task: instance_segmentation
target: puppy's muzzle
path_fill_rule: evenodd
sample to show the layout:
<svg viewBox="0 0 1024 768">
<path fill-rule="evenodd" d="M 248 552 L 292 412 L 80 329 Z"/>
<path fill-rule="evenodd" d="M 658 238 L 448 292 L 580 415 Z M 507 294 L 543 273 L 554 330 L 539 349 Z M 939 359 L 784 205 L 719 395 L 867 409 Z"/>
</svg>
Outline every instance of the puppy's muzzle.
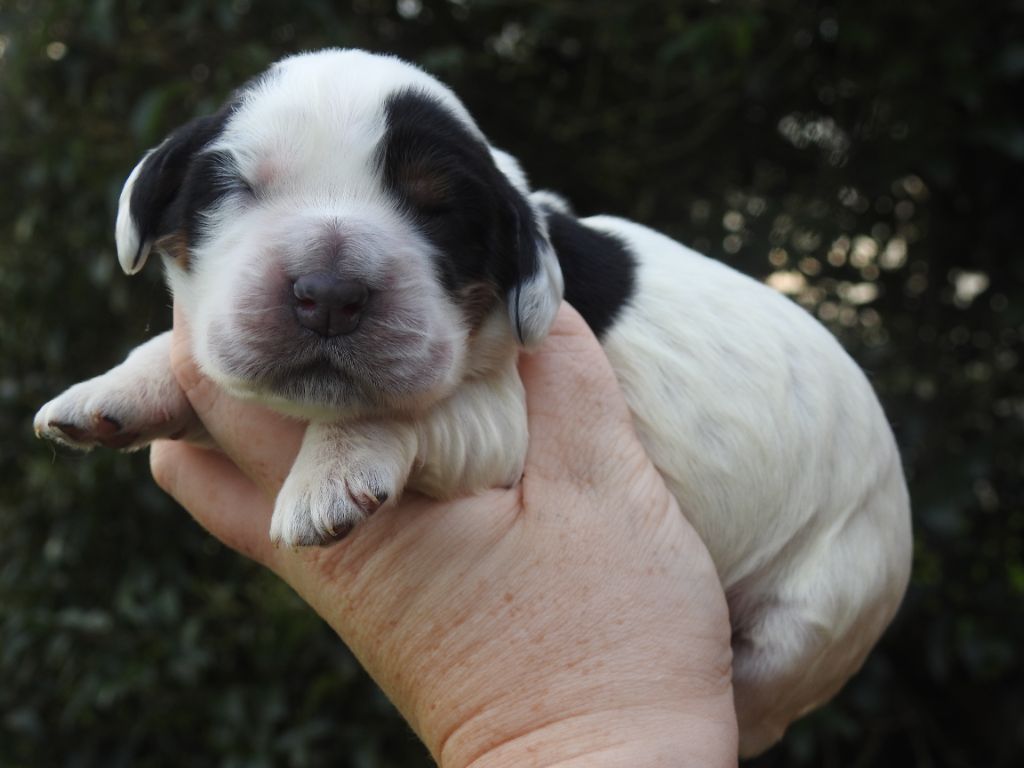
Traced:
<svg viewBox="0 0 1024 768">
<path fill-rule="evenodd" d="M 294 282 L 293 289 L 295 300 L 295 315 L 300 325 L 324 337 L 331 337 L 353 333 L 358 326 L 369 297 L 369 291 L 365 285 L 353 280 L 347 280 L 322 272 L 301 276 Z"/>
</svg>

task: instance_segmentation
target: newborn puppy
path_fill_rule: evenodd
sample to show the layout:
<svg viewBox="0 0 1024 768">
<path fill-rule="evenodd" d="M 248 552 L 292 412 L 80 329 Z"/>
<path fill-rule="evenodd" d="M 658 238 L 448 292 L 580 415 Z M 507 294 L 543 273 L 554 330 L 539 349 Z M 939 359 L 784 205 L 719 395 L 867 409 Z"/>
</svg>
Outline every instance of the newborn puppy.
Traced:
<svg viewBox="0 0 1024 768">
<path fill-rule="evenodd" d="M 332 49 L 285 59 L 238 91 L 217 114 L 191 121 L 145 155 L 124 184 L 116 225 L 117 253 L 125 273 L 139 272 L 153 251 L 162 255 L 170 287 L 193 328 L 194 354 L 201 369 L 227 391 L 310 421 L 299 455 L 276 501 L 270 537 L 286 547 L 329 543 L 410 487 L 441 499 L 519 481 L 527 442 L 524 395 L 516 366 L 517 351 L 543 341 L 563 297 L 579 310 L 603 343 L 652 459 L 711 553 L 728 596 L 734 635 L 734 673 L 742 755 L 754 755 L 776 742 L 793 719 L 830 698 L 858 668 L 896 610 L 907 584 L 911 547 L 908 499 L 894 438 L 866 378 L 827 331 L 796 305 L 768 288 L 635 223 L 607 216 L 577 219 L 559 197 L 531 190 L 514 160 L 491 146 L 451 90 L 400 59 Z M 160 437 L 199 437 L 203 434 L 169 367 L 169 333 L 138 347 L 121 366 L 72 388 L 42 408 L 34 421 L 37 434 L 79 449 L 100 445 L 133 451 Z"/>
</svg>

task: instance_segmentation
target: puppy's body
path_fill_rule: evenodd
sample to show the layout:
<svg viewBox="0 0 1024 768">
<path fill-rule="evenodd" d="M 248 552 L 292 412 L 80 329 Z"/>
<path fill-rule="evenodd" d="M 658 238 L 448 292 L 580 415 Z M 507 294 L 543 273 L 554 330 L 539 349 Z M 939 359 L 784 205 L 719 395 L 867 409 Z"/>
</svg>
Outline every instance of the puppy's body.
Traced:
<svg viewBox="0 0 1024 768">
<path fill-rule="evenodd" d="M 830 697 L 859 666 L 895 611 L 908 581 L 910 541 L 908 501 L 894 440 L 869 384 L 831 336 L 802 310 L 771 290 L 642 226 L 608 216 L 577 220 L 557 197 L 530 191 L 515 161 L 490 147 L 454 95 L 426 74 L 395 59 L 335 51 L 288 58 L 236 95 L 220 113 L 185 126 L 143 159 L 125 184 L 117 226 L 119 259 L 128 273 L 139 270 L 152 248 L 164 254 L 170 283 L 194 330 L 196 358 L 206 373 L 232 392 L 312 420 L 298 458 L 277 500 L 270 536 L 285 545 L 322 544 L 411 487 L 442 498 L 519 480 L 527 442 L 524 398 L 515 365 L 517 349 L 543 340 L 564 293 L 600 337 L 633 412 L 641 438 L 684 512 L 708 546 L 726 590 L 734 629 L 734 672 L 743 754 L 755 754 L 775 742 L 791 720 Z M 138 448 L 159 436 L 202 434 L 172 378 L 163 335 L 143 346 L 121 367 L 71 389 L 39 411 L 37 432 L 76 447 Z"/>
<path fill-rule="evenodd" d="M 605 334 L 603 345 L 629 403 L 641 439 L 683 511 L 708 546 L 727 594 L 734 634 L 734 675 L 743 754 L 755 754 L 778 740 L 789 722 L 832 696 L 856 670 L 897 609 L 908 578 L 910 538 L 908 500 L 896 446 L 881 409 L 863 374 L 827 331 L 794 304 L 772 290 L 649 229 L 621 219 L 599 216 L 581 223 L 620 237 L 639 258 L 634 296 Z"/>
</svg>

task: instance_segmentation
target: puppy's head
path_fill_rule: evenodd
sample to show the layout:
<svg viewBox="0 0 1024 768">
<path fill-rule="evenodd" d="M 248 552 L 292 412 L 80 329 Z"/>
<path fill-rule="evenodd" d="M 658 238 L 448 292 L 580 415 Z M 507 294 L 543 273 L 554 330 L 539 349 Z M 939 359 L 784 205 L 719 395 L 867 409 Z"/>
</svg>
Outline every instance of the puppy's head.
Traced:
<svg viewBox="0 0 1024 768">
<path fill-rule="evenodd" d="M 456 96 L 423 71 L 393 58 L 337 49 L 287 58 L 237 92 L 217 114 L 190 122 L 148 153 L 131 173 L 122 192 L 117 223 L 118 257 L 126 273 L 138 272 L 153 249 L 164 255 L 172 290 L 192 323 L 196 358 L 206 373 L 235 393 L 254 397 L 301 416 L 372 410 L 415 410 L 446 396 L 465 377 L 501 354 L 496 348 L 536 344 L 546 335 L 561 299 L 562 278 L 542 220 L 528 203 L 526 183 L 514 160 L 490 147 Z"/>
</svg>

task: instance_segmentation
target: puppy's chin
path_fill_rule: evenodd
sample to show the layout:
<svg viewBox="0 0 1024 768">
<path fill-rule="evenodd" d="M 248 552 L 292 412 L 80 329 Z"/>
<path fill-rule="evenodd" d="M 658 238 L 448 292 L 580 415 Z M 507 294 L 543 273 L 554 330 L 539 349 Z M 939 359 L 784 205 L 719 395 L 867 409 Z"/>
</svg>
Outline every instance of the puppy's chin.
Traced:
<svg viewBox="0 0 1024 768">
<path fill-rule="evenodd" d="M 243 379 L 214 373 L 211 378 L 232 396 L 263 405 L 281 414 L 305 420 L 328 421 L 376 416 L 397 410 L 367 396 L 356 387 L 343 385 L 335 379 L 328 378 L 318 379 L 305 377 L 276 382 L 271 380 Z"/>
<path fill-rule="evenodd" d="M 415 392 L 400 396 L 387 396 L 377 392 L 367 395 L 363 389 L 345 386 L 329 380 L 302 379 L 275 386 L 259 385 L 227 389 L 239 397 L 259 402 L 282 414 L 308 420 L 325 421 L 349 420 L 355 418 L 415 416 L 426 412 L 454 391 L 454 387 L 439 388 L 432 391 Z"/>
<path fill-rule="evenodd" d="M 335 380 L 299 378 L 283 383 L 277 382 L 239 379 L 222 375 L 210 375 L 211 379 L 233 397 L 263 405 L 283 415 L 310 421 L 333 421 L 419 413 L 425 411 L 444 397 L 446 393 L 428 393 L 406 398 L 386 398 L 375 394 L 368 396 L 361 388 L 344 385 Z"/>
<path fill-rule="evenodd" d="M 246 356 L 239 346 L 210 345 L 198 351 L 197 362 L 206 375 L 233 396 L 260 403 L 283 414 L 304 419 L 327 421 L 378 416 L 413 415 L 424 412 L 451 394 L 462 380 L 461 367 L 449 344 L 430 344 L 432 354 L 411 366 L 409 359 L 397 366 L 340 365 L 338 361 L 317 357 L 277 360 L 272 356 Z"/>
</svg>

